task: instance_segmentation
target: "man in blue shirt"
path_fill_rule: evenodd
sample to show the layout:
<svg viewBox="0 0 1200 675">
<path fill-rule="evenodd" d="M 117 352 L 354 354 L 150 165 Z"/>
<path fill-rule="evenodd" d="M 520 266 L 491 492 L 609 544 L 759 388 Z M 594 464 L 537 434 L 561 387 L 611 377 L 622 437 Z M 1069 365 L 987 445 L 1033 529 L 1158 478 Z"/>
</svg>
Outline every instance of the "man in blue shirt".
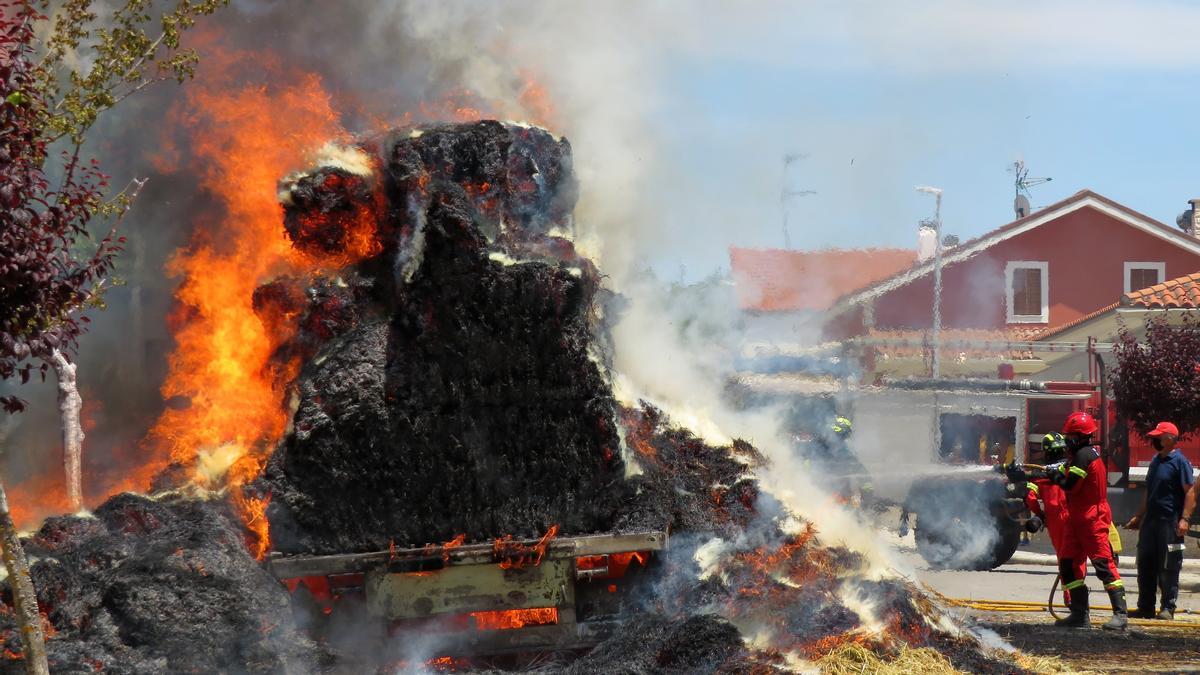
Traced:
<svg viewBox="0 0 1200 675">
<path fill-rule="evenodd" d="M 1158 452 L 1149 465 L 1146 481 L 1146 501 L 1139 513 L 1130 520 L 1126 527 L 1132 529 L 1140 527 L 1137 550 L 1138 608 L 1130 617 L 1173 619 L 1179 587 L 1179 577 L 1183 559 L 1184 539 L 1196 501 L 1192 465 L 1175 446 L 1180 431 L 1172 422 L 1161 422 L 1147 435 Z M 1156 584 L 1161 591 L 1161 611 L 1154 615 Z"/>
</svg>

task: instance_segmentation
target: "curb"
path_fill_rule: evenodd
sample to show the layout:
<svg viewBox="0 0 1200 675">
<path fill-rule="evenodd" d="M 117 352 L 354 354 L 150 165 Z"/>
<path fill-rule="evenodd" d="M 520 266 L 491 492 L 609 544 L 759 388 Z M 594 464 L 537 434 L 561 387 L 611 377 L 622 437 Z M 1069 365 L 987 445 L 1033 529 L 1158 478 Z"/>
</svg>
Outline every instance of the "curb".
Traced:
<svg viewBox="0 0 1200 675">
<path fill-rule="evenodd" d="M 1057 566 L 1057 558 L 1052 555 L 1017 550 L 1005 565 L 1013 564 Z M 1121 553 L 1118 569 L 1136 571 L 1135 555 Z M 1184 559 L 1182 569 L 1183 571 L 1200 573 L 1200 559 Z"/>
</svg>

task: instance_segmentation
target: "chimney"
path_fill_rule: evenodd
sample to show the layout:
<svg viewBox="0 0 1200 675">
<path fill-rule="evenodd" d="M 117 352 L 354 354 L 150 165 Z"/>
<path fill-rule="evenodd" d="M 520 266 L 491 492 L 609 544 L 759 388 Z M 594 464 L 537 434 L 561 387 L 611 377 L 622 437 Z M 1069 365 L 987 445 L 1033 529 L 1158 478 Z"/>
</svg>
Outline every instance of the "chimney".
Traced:
<svg viewBox="0 0 1200 675">
<path fill-rule="evenodd" d="M 1200 208 L 1197 207 L 1200 205 L 1200 198 L 1188 200 L 1191 207 L 1190 212 L 1190 223 L 1187 223 L 1187 232 L 1194 237 L 1200 237 Z"/>
<path fill-rule="evenodd" d="M 919 226 L 917 249 L 917 262 L 923 262 L 932 259 L 935 255 L 937 244 L 937 232 L 932 226 L 924 225 Z"/>
</svg>

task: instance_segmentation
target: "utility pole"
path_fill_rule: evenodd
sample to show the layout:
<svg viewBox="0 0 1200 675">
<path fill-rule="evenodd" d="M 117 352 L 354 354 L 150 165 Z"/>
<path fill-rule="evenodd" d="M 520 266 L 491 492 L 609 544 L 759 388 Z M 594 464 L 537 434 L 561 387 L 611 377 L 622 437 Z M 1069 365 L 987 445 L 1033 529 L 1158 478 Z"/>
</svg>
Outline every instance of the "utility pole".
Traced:
<svg viewBox="0 0 1200 675">
<path fill-rule="evenodd" d="M 931 336 L 933 353 L 932 358 L 932 377 L 936 378 L 940 377 L 940 343 L 941 321 L 942 271 L 942 242 L 940 214 L 940 208 L 943 191 L 939 188 L 927 186 L 916 186 L 916 191 L 927 194 L 932 194 L 935 198 L 935 214 L 931 224 L 936 236 L 934 256 L 934 285 L 933 312 Z"/>
<path fill-rule="evenodd" d="M 809 156 L 802 153 L 788 153 L 783 156 L 783 177 L 780 195 L 780 204 L 782 215 L 782 230 L 785 249 L 791 249 L 790 235 L 788 226 L 789 214 L 788 208 L 790 199 L 815 194 L 814 190 L 796 190 L 789 187 L 788 173 L 792 164 Z"/>
</svg>

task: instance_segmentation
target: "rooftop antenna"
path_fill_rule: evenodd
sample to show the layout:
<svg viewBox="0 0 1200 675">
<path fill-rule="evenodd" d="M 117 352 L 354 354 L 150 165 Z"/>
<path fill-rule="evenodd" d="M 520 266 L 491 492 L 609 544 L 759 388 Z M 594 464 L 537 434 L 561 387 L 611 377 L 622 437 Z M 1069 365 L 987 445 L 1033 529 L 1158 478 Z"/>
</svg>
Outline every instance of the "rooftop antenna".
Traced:
<svg viewBox="0 0 1200 675">
<path fill-rule="evenodd" d="M 782 229 L 785 249 L 791 249 L 790 235 L 788 227 L 789 215 L 789 203 L 792 198 L 817 194 L 812 190 L 798 190 L 790 187 L 788 179 L 789 170 L 792 165 L 800 160 L 808 157 L 808 153 L 786 153 L 783 157 L 783 178 L 780 196 L 780 204 L 782 215 Z"/>
<path fill-rule="evenodd" d="M 1015 190 L 1014 211 L 1017 219 L 1023 218 L 1031 213 L 1029 188 L 1052 181 L 1051 177 L 1036 177 L 1032 178 L 1028 176 L 1028 170 L 1025 166 L 1023 160 L 1017 160 L 1012 165 L 1011 169 L 1015 175 L 1014 186 Z"/>
</svg>

